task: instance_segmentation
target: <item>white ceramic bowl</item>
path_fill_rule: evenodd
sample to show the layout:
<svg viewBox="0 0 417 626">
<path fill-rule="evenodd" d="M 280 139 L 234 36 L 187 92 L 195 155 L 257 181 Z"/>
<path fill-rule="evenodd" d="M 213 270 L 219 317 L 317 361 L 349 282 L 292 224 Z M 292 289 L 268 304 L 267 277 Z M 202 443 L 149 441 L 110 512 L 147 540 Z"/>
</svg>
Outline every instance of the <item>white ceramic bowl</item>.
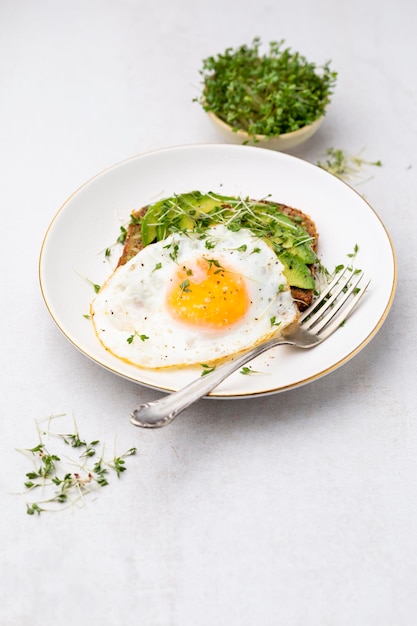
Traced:
<svg viewBox="0 0 417 626">
<path fill-rule="evenodd" d="M 274 137 L 265 137 L 265 135 L 259 135 L 249 138 L 247 133 L 242 130 L 234 131 L 232 127 L 212 112 L 207 111 L 209 118 L 220 133 L 227 142 L 235 144 L 242 144 L 246 142 L 251 145 L 282 151 L 296 147 L 310 138 L 318 129 L 324 120 L 324 116 L 318 119 L 311 124 L 303 127 L 295 131 L 287 133 Z"/>
</svg>

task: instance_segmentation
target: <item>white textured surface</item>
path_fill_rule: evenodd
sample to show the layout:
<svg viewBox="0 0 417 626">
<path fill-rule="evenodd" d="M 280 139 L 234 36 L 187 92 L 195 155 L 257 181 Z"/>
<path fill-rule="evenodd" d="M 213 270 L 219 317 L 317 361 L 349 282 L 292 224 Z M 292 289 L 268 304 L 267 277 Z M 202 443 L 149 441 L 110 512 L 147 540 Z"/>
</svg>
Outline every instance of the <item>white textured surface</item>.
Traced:
<svg viewBox="0 0 417 626">
<path fill-rule="evenodd" d="M 1 411 L 0 625 L 5 626 L 82 624 L 165 626 L 259 625 L 266 626 L 411 626 L 417 612 L 417 457 L 415 361 L 416 331 L 416 230 L 417 102 L 415 76 L 417 6 L 407 0 L 294 1 L 240 0 L 211 2 L 110 0 L 32 1 L 1 0 L 0 7 L 0 188 L 2 248 L 1 365 L 2 386 Z M 220 141 L 203 112 L 191 99 L 198 94 L 201 59 L 249 40 L 257 34 L 265 41 L 282 39 L 319 63 L 330 58 L 340 77 L 329 115 L 316 137 L 293 153 L 315 163 L 330 145 L 383 161 L 383 169 L 370 169 L 371 178 L 357 187 L 380 215 L 392 237 L 398 258 L 399 282 L 393 309 L 379 334 L 354 360 L 324 379 L 288 393 L 244 401 L 202 401 L 182 414 L 170 428 L 147 432 L 131 427 L 127 416 L 138 402 L 159 395 L 110 374 L 85 358 L 65 340 L 48 315 L 40 295 L 36 266 L 44 233 L 56 210 L 80 184 L 107 166 L 137 153 L 171 145 Z M 17 495 L 28 464 L 14 449 L 36 444 L 34 420 L 60 411 L 74 416 L 84 437 L 116 442 L 121 451 L 136 444 L 139 454 L 129 460 L 125 476 L 80 510 L 31 518 Z"/>
</svg>

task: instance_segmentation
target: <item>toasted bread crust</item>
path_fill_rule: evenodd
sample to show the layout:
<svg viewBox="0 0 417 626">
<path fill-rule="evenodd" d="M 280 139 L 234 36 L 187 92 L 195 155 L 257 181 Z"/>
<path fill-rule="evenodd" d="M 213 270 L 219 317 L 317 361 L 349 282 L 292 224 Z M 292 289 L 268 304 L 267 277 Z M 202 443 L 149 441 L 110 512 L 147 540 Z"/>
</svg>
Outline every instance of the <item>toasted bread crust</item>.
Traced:
<svg viewBox="0 0 417 626">
<path fill-rule="evenodd" d="M 132 220 L 127 229 L 125 241 L 122 253 L 118 261 L 117 267 L 125 264 L 143 248 L 140 220 Z M 146 213 L 147 207 L 144 207 L 138 210 L 132 212 L 132 216 L 135 218 L 140 218 Z"/>
<path fill-rule="evenodd" d="M 117 267 L 125 264 L 144 247 L 142 241 L 140 220 L 135 220 L 131 221 L 127 229 L 125 242 L 123 250 L 118 262 Z M 291 218 L 297 218 L 298 222 L 307 232 L 313 240 L 312 246 L 314 251 L 317 252 L 318 240 L 318 233 L 314 221 L 300 210 L 290 206 L 270 201 L 263 201 L 267 204 L 276 206 L 277 210 L 285 214 Z M 313 290 L 308 290 L 295 287 L 291 287 L 292 296 L 301 312 L 306 309 L 311 303 L 314 295 Z M 136 218 L 143 217 L 148 207 L 147 206 L 131 213 Z M 311 272 L 314 273 L 314 267 L 311 265 Z"/>
<path fill-rule="evenodd" d="M 297 220 L 301 220 L 299 223 L 313 239 L 312 246 L 314 252 L 317 252 L 319 235 L 314 221 L 307 215 L 300 210 L 290 206 L 267 201 L 269 202 L 267 203 L 276 205 L 277 209 L 291 218 L 297 218 Z M 303 311 L 311 305 L 314 295 L 314 291 L 291 286 L 291 294 L 300 311 Z M 310 270 L 314 276 L 314 266 L 310 266 Z"/>
</svg>

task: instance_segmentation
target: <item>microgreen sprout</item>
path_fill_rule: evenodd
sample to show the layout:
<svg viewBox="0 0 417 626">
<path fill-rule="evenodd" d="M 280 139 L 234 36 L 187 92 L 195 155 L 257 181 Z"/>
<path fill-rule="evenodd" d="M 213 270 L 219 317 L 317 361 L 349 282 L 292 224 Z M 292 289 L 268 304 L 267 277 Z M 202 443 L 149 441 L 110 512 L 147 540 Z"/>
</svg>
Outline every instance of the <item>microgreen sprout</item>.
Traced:
<svg viewBox="0 0 417 626">
<path fill-rule="evenodd" d="M 217 367 L 213 366 L 212 367 L 206 364 L 201 364 L 201 366 L 203 369 L 201 376 L 207 375 L 208 374 L 214 371 L 216 368 Z"/>
<path fill-rule="evenodd" d="M 189 293 L 191 292 L 190 285 L 190 281 L 187 279 L 180 284 L 180 287 L 181 293 Z"/>
<path fill-rule="evenodd" d="M 347 256 L 352 259 L 355 258 L 359 251 L 359 248 L 358 244 L 355 244 L 354 248 L 352 253 L 348 253 Z"/>
<path fill-rule="evenodd" d="M 144 342 L 150 338 L 147 335 L 143 334 L 141 334 L 137 331 L 136 331 L 126 339 L 127 343 L 132 344 L 136 336 L 138 338 L 143 342 Z"/>
<path fill-rule="evenodd" d="M 277 327 L 281 325 L 281 321 L 277 321 L 276 316 L 272 316 L 270 319 L 270 323 L 274 328 L 274 326 Z"/>
<path fill-rule="evenodd" d="M 117 239 L 117 243 L 125 244 L 127 235 L 127 231 L 126 227 L 122 226 L 120 226 L 120 234 L 118 238 Z"/>
<path fill-rule="evenodd" d="M 262 373 L 261 372 L 254 370 L 251 367 L 245 366 L 240 370 L 240 374 L 245 375 L 258 374 Z"/>
<path fill-rule="evenodd" d="M 143 219 L 143 215 L 139 213 L 132 212 L 130 216 L 130 224 L 133 225 L 139 225 L 141 224 Z"/>
<path fill-rule="evenodd" d="M 109 464 L 110 467 L 113 468 L 119 478 L 122 472 L 126 471 L 125 458 L 132 455 L 136 454 L 136 448 L 131 448 L 122 455 L 118 457 L 114 456 L 113 460 Z"/>
<path fill-rule="evenodd" d="M 39 516 L 44 509 L 40 508 L 37 503 L 33 503 L 31 504 L 27 504 L 27 514 L 32 515 L 34 515 L 36 512 Z"/>
<path fill-rule="evenodd" d="M 104 253 L 105 256 L 108 260 L 111 256 L 113 251 L 114 246 L 118 244 L 124 245 L 126 242 L 128 234 L 128 227 L 125 225 L 121 225 L 119 228 L 119 235 L 116 240 L 112 245 L 105 248 Z M 132 225 L 140 225 L 143 219 L 142 215 L 132 212 L 130 216 L 129 226 Z"/>
<path fill-rule="evenodd" d="M 356 243 L 353 248 L 353 250 L 351 253 L 347 253 L 347 257 L 351 260 L 355 259 L 359 252 L 359 245 Z M 342 271 L 346 268 L 346 264 L 337 264 L 334 269 L 333 274 L 329 274 L 330 277 Z M 352 266 L 348 264 L 348 269 L 353 270 L 353 273 L 356 274 L 360 273 L 362 270 L 358 268 L 357 267 L 354 271 Z"/>
<path fill-rule="evenodd" d="M 96 283 L 95 283 L 87 278 L 87 282 L 93 287 L 95 293 L 98 293 L 100 291 L 101 287 L 102 286 Z"/>
<path fill-rule="evenodd" d="M 115 454 L 107 461 L 104 456 L 104 447 L 97 438 L 89 443 L 80 437 L 76 427 L 74 433 L 64 434 L 52 430 L 50 424 L 46 430 L 41 427 L 41 422 L 46 420 L 40 420 L 36 422 L 40 443 L 31 448 L 18 450 L 31 459 L 34 466 L 33 470 L 26 473 L 26 479 L 24 483 L 25 491 L 23 495 L 25 499 L 26 513 L 33 516 L 48 511 L 59 511 L 71 506 L 79 506 L 85 496 L 110 483 L 110 476 L 114 473 L 118 478 L 127 470 L 125 459 L 136 453 L 136 448 L 132 447 L 120 455 Z M 64 447 L 64 453 L 48 450 L 51 442 Z M 70 458 L 65 454 L 65 446 L 71 447 L 74 451 L 78 451 L 77 455 Z M 42 495 L 35 501 L 28 495 L 34 491 Z M 66 416 L 60 415 L 47 418 L 49 423 L 55 418 Z M 96 457 L 95 461 L 90 465 L 92 457 Z M 101 449 L 99 458 L 99 445 Z"/>
<path fill-rule="evenodd" d="M 216 274 L 220 273 L 223 269 L 223 268 L 220 263 L 217 259 L 209 259 L 205 258 L 209 266 L 209 271 L 213 266 L 217 268 L 214 272 L 214 274 Z"/>
<path fill-rule="evenodd" d="M 173 248 L 173 253 L 172 251 L 169 255 L 171 259 L 175 262 L 177 261 L 178 254 L 179 250 L 179 248 L 178 244 L 175 244 Z"/>
</svg>

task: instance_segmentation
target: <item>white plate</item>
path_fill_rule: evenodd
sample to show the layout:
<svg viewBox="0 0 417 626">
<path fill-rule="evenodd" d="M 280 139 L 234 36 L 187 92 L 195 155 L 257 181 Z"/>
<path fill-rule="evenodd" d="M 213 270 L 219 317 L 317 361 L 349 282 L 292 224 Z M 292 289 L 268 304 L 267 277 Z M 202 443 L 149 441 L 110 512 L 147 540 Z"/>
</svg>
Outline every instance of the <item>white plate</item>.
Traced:
<svg viewBox="0 0 417 626">
<path fill-rule="evenodd" d="M 138 383 L 165 391 L 176 390 L 201 374 L 201 367 L 170 370 L 144 370 L 128 364 L 107 353 L 95 336 L 90 319 L 86 319 L 94 292 L 92 284 L 101 284 L 111 272 L 119 251 L 116 245 L 110 257 L 105 257 L 105 250 L 115 242 L 122 226 L 128 224 L 131 211 L 164 197 L 193 190 L 220 192 L 225 195 L 247 196 L 257 199 L 270 195 L 273 200 L 297 207 L 314 219 L 320 234 L 319 256 L 328 270 L 351 261 L 347 256 L 356 245 L 360 248 L 355 262 L 371 280 L 370 290 L 346 325 L 319 346 L 308 351 L 282 346 L 258 358 L 250 367 L 260 373 L 248 375 L 235 373 L 210 394 L 215 397 L 237 398 L 280 392 L 312 381 L 334 370 L 349 360 L 372 339 L 383 323 L 393 301 L 396 283 L 396 262 L 391 240 L 379 217 L 364 199 L 348 185 L 318 167 L 292 156 L 256 147 L 212 144 L 175 147 L 137 156 L 105 170 L 79 188 L 61 207 L 46 233 L 40 256 L 40 280 L 43 297 L 52 317 L 65 336 L 83 353 L 97 363 L 115 373 Z"/>
</svg>

